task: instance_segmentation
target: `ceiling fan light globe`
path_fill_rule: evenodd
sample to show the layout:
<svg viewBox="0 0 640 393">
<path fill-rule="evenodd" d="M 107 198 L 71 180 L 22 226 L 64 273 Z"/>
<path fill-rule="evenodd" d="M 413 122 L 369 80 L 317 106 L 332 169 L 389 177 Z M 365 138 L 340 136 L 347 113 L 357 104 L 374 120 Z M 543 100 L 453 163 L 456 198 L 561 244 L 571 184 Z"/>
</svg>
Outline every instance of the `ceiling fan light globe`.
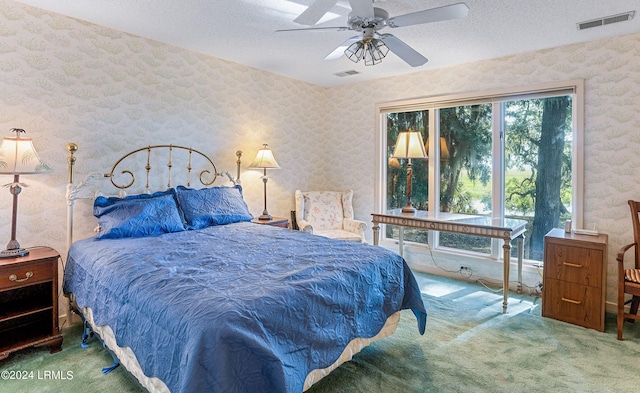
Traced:
<svg viewBox="0 0 640 393">
<path fill-rule="evenodd" d="M 385 45 L 383 41 L 378 39 L 374 39 L 373 38 L 372 43 L 375 47 L 377 52 L 381 59 L 385 57 L 389 51 L 389 48 Z"/>
<path fill-rule="evenodd" d="M 365 51 L 366 51 L 364 43 L 361 40 L 350 45 L 344 52 L 348 59 L 357 64 L 365 55 Z"/>
</svg>

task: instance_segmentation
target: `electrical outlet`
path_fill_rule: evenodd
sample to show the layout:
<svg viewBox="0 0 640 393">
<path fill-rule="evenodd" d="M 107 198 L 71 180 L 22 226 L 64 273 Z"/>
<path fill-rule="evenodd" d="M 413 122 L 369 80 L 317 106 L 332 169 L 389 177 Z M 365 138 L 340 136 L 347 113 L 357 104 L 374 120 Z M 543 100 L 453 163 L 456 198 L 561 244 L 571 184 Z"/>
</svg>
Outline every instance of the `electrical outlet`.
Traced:
<svg viewBox="0 0 640 393">
<path fill-rule="evenodd" d="M 463 271 L 467 272 L 471 270 L 469 266 L 463 265 L 461 265 L 459 271 Z"/>
</svg>

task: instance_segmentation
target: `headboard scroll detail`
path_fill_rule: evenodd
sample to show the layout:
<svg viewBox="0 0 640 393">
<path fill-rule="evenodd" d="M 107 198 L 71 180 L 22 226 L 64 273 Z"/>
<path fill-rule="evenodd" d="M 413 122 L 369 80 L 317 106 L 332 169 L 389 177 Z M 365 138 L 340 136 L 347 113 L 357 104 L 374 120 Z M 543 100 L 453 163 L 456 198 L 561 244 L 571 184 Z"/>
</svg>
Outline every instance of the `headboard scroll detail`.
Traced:
<svg viewBox="0 0 640 393">
<path fill-rule="evenodd" d="M 120 190 L 120 196 L 126 195 L 125 190 L 134 185 L 136 178 L 132 169 L 122 168 L 126 162 L 122 163 L 128 158 L 142 152 L 146 152 L 146 162 L 144 167 L 145 187 L 145 192 L 151 192 L 149 181 L 152 168 L 154 173 L 162 171 L 152 167 L 152 151 L 162 153 L 162 149 L 166 150 L 168 158 L 166 162 L 167 180 L 166 184 L 167 188 L 172 188 L 172 170 L 174 166 L 174 152 L 181 151 L 187 153 L 186 160 L 182 157 L 177 161 L 181 164 L 186 162 L 187 183 L 180 183 L 191 187 L 193 164 L 203 168 L 198 174 L 198 179 L 203 186 L 209 186 L 213 184 L 219 175 L 224 175 L 234 184 L 240 184 L 240 172 L 242 151 L 236 151 L 237 177 L 234 179 L 230 172 L 218 172 L 214 163 L 209 157 L 200 151 L 192 148 L 173 144 L 151 145 L 134 150 L 124 155 L 117 160 L 108 173 L 101 173 L 95 172 L 88 174 L 79 184 L 74 184 L 74 166 L 76 162 L 75 154 L 78 150 L 78 145 L 71 142 L 66 145 L 66 149 L 69 153 L 68 160 L 68 178 L 66 195 L 68 208 L 67 245 L 70 246 L 73 238 L 73 206 L 80 190 L 86 186 L 92 179 L 108 177 L 113 186 Z M 124 175 L 128 177 L 123 181 L 119 181 L 116 175 Z M 154 159 L 159 158 L 155 154 Z"/>
<path fill-rule="evenodd" d="M 157 145 L 149 146 L 131 151 L 123 156 L 114 164 L 109 173 L 106 173 L 104 176 L 110 179 L 111 183 L 118 189 L 125 189 L 131 187 L 135 181 L 135 177 L 132 171 L 128 169 L 124 169 L 119 173 L 129 175 L 130 179 L 128 183 L 119 183 L 115 180 L 114 173 L 120 164 L 127 158 L 143 151 L 147 152 L 146 157 L 145 176 L 146 174 L 145 189 L 149 190 L 149 175 L 152 168 L 150 163 L 152 150 L 157 149 L 168 149 L 167 174 L 167 187 L 171 188 L 171 173 L 173 166 L 173 153 L 174 149 L 180 149 L 188 151 L 188 159 L 187 170 L 188 176 L 186 185 L 191 186 L 192 164 L 193 153 L 200 154 L 210 165 L 212 169 L 203 169 L 199 175 L 199 179 L 203 186 L 208 186 L 214 183 L 218 174 L 215 166 L 211 159 L 203 153 L 193 148 L 169 144 L 171 145 Z M 207 176 L 212 178 L 206 181 Z"/>
</svg>

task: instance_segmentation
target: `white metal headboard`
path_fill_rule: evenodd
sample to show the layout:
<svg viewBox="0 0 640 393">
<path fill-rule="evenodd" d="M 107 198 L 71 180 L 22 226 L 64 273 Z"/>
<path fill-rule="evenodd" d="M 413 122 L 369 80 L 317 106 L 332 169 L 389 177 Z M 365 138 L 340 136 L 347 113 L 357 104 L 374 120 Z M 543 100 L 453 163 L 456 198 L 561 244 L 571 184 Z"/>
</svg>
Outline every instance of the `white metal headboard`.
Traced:
<svg viewBox="0 0 640 393">
<path fill-rule="evenodd" d="M 136 183 L 136 176 L 131 169 L 119 169 L 127 158 L 146 152 L 146 160 L 144 168 L 145 185 L 144 190 L 149 193 L 151 192 L 149 184 L 150 175 L 152 171 L 151 151 L 166 151 L 167 156 L 166 169 L 167 188 L 171 188 L 172 172 L 174 168 L 174 152 L 180 152 L 188 154 L 186 167 L 182 169 L 186 170 L 186 185 L 191 186 L 193 156 L 202 157 L 205 167 L 198 174 L 198 179 L 201 185 L 206 187 L 212 185 L 219 176 L 226 176 L 233 184 L 240 184 L 240 171 L 242 151 L 236 151 L 236 167 L 237 171 L 235 179 L 229 172 L 218 172 L 213 162 L 207 155 L 193 148 L 176 145 L 151 145 L 134 150 L 119 158 L 107 173 L 92 172 L 87 175 L 79 182 L 74 185 L 74 166 L 76 162 L 75 154 L 78 150 L 78 145 L 74 143 L 67 143 L 66 148 L 69 153 L 68 160 L 68 178 L 66 190 L 67 208 L 67 251 L 73 242 L 74 204 L 77 199 L 94 199 L 95 196 L 81 198 L 78 193 L 92 181 L 102 178 L 109 178 L 112 185 L 118 189 L 121 197 L 126 195 L 126 191 Z M 120 174 L 128 177 L 128 181 L 123 183 L 116 179 L 117 170 Z M 162 169 L 158 169 L 155 173 Z"/>
</svg>

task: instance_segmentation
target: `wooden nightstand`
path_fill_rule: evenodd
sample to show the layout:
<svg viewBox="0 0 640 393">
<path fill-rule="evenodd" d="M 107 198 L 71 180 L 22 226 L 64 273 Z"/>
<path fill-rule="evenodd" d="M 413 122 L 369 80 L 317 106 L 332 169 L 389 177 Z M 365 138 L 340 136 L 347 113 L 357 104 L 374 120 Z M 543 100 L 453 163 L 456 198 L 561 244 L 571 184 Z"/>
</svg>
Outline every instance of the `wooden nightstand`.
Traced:
<svg viewBox="0 0 640 393">
<path fill-rule="evenodd" d="M 288 218 L 278 217 L 273 217 L 273 219 L 271 220 L 261 220 L 257 218 L 254 219 L 250 222 L 266 225 L 274 226 L 284 228 L 288 228 L 288 224 L 289 222 Z"/>
<path fill-rule="evenodd" d="M 567 233 L 560 229 L 553 229 L 545 236 L 544 245 L 544 264 L 542 310 L 542 316 L 548 317 L 604 332 L 607 252 L 607 235 L 603 234 L 592 236 Z"/>
<path fill-rule="evenodd" d="M 49 346 L 51 354 L 60 351 L 63 339 L 58 327 L 58 264 L 59 254 L 54 250 L 48 247 L 38 247 L 30 250 L 29 254 L 23 257 L 4 259 L 0 259 L 0 361 L 13 352 L 29 347 Z"/>
</svg>

